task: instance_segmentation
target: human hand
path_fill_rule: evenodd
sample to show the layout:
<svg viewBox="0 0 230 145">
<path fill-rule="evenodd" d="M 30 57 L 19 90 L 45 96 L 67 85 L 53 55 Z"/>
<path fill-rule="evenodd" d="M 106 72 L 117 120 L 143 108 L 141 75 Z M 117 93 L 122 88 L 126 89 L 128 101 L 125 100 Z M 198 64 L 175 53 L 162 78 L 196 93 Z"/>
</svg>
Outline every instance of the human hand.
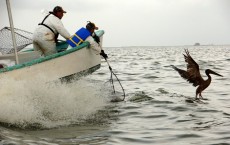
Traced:
<svg viewBox="0 0 230 145">
<path fill-rule="evenodd" d="M 107 60 L 108 56 L 104 51 L 105 50 L 101 50 L 101 51 L 100 55 L 104 57 L 105 60 L 106 58 Z"/>
</svg>

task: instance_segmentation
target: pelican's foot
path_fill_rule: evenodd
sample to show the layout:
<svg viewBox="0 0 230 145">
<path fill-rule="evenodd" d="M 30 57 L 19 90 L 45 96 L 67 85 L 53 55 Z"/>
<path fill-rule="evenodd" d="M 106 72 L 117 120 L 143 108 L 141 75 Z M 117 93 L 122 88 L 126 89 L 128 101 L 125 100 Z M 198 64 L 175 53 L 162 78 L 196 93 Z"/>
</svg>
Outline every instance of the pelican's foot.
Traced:
<svg viewBox="0 0 230 145">
<path fill-rule="evenodd" d="M 195 99 L 196 101 L 200 100 L 200 99 L 196 97 Z"/>
<path fill-rule="evenodd" d="M 193 99 L 192 100 L 192 101 L 197 102 L 201 101 L 200 100 L 199 98 L 195 98 Z"/>
</svg>

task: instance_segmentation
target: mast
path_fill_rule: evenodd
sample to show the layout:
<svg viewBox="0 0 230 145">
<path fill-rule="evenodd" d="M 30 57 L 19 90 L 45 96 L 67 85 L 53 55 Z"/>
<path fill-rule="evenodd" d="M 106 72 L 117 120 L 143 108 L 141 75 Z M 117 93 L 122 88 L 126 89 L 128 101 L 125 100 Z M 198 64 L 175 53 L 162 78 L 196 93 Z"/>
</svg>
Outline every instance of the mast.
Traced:
<svg viewBox="0 0 230 145">
<path fill-rule="evenodd" d="M 10 0 L 6 0 L 7 9 L 8 11 L 8 15 L 10 24 L 12 39 L 13 45 L 15 52 L 15 56 L 16 64 L 19 64 L 18 56 L 17 51 L 16 44 L 16 40 L 15 35 L 13 22 L 11 10 L 10 4 Z"/>
</svg>

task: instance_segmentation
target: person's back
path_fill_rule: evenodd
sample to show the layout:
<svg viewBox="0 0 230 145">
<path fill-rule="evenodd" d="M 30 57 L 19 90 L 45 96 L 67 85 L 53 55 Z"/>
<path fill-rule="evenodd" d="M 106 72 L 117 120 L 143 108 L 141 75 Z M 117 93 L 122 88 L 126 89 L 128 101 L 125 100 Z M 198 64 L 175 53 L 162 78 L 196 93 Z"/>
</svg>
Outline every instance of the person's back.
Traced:
<svg viewBox="0 0 230 145">
<path fill-rule="evenodd" d="M 46 56 L 57 52 L 56 49 L 56 45 L 58 34 L 59 34 L 65 38 L 66 39 L 70 38 L 70 34 L 69 33 L 64 27 L 61 21 L 62 16 L 63 18 L 63 13 L 67 13 L 59 6 L 56 6 L 53 11 L 54 12 L 49 12 L 43 20 L 38 26 L 34 32 L 33 39 L 33 43 L 35 51 L 39 51 L 41 54 Z"/>
</svg>

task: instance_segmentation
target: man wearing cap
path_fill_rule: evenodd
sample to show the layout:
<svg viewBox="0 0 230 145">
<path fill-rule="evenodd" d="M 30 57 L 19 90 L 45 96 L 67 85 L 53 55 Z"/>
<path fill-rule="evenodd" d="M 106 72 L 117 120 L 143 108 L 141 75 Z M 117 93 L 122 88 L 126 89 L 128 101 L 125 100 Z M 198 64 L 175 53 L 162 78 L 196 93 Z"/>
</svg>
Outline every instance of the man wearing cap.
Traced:
<svg viewBox="0 0 230 145">
<path fill-rule="evenodd" d="M 45 56 L 56 53 L 56 45 L 57 39 L 59 34 L 66 39 L 70 38 L 70 34 L 69 33 L 64 27 L 61 21 L 62 18 L 64 13 L 67 13 L 60 6 L 56 6 L 51 13 L 50 11 L 49 14 L 44 18 L 42 22 L 38 24 L 38 26 L 35 30 L 33 34 L 33 46 L 35 51 L 38 51 L 42 54 L 40 55 L 45 55 Z"/>
<path fill-rule="evenodd" d="M 86 28 L 91 34 L 91 36 L 87 37 L 85 41 L 88 41 L 90 43 L 90 47 L 96 51 L 97 53 L 101 55 L 106 59 L 108 58 L 107 54 L 105 54 L 104 50 L 101 48 L 100 43 L 100 38 L 96 35 L 94 31 L 99 29 L 98 28 L 98 27 L 95 26 L 95 24 L 89 21 L 86 26 Z"/>
<path fill-rule="evenodd" d="M 108 58 L 107 54 L 105 54 L 103 49 L 101 48 L 100 43 L 100 38 L 96 35 L 94 31 L 99 29 L 95 25 L 95 24 L 89 21 L 88 22 L 86 26 L 86 28 L 82 28 L 76 32 L 75 36 L 76 35 L 78 35 L 77 39 L 75 40 L 78 40 L 76 42 L 72 43 L 73 41 L 73 39 L 68 40 L 66 41 L 70 44 L 68 48 L 67 49 L 67 50 L 73 48 L 71 47 L 75 47 L 79 42 L 81 43 L 83 41 L 78 41 L 79 40 L 81 40 L 86 41 L 90 43 L 90 48 L 93 49 L 96 54 L 100 54 L 102 56 L 106 59 Z M 79 34 L 76 33 L 80 32 Z M 74 34 L 73 37 L 75 37 Z M 82 34 L 84 36 L 81 36 Z M 79 35 L 80 33 L 81 35 Z"/>
</svg>

